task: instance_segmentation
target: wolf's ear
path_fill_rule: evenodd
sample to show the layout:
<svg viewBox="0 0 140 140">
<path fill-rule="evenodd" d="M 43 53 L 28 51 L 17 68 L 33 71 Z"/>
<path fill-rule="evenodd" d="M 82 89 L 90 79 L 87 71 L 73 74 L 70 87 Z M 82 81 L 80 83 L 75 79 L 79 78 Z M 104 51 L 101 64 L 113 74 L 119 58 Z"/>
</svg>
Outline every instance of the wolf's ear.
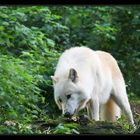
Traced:
<svg viewBox="0 0 140 140">
<path fill-rule="evenodd" d="M 52 76 L 51 75 L 51 79 L 53 80 L 53 84 L 54 83 L 58 82 L 58 77 Z"/>
<path fill-rule="evenodd" d="M 78 78 L 78 77 L 77 73 L 75 69 L 71 68 L 69 72 L 69 77 L 67 77 L 73 81 L 71 82 L 75 82 L 73 83 L 77 82 Z"/>
</svg>

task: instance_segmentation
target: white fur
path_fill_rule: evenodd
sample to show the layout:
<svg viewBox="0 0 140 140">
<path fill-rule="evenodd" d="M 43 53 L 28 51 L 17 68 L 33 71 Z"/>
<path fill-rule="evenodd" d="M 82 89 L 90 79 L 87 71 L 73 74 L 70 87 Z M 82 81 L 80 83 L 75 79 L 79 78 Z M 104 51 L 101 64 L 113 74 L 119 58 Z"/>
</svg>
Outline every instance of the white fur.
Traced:
<svg viewBox="0 0 140 140">
<path fill-rule="evenodd" d="M 86 47 L 75 47 L 65 51 L 61 56 L 58 62 L 54 76 L 52 78 L 54 82 L 54 94 L 55 100 L 60 109 L 62 109 L 63 113 L 68 112 L 74 114 L 83 108 L 87 107 L 88 114 L 91 119 L 97 120 L 101 119 L 102 120 L 114 121 L 121 116 L 120 107 L 122 111 L 123 110 L 132 125 L 134 125 L 133 117 L 126 92 L 125 83 L 121 72 L 116 61 L 109 53 L 101 51 L 94 51 Z M 71 68 L 75 69 L 77 73 L 78 78 L 78 82 L 72 82 L 69 77 L 69 73 Z M 71 98 L 67 99 L 67 94 L 71 94 Z M 62 103 L 57 100 L 61 97 Z"/>
</svg>

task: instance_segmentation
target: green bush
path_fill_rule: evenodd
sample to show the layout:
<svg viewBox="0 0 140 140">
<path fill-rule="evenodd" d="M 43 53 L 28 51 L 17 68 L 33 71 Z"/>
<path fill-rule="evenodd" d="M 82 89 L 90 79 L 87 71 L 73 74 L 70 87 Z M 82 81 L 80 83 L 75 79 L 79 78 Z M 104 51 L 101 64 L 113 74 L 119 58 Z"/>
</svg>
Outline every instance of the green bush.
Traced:
<svg viewBox="0 0 140 140">
<path fill-rule="evenodd" d="M 19 121 L 26 122 L 30 122 L 34 119 L 37 118 L 38 113 L 42 111 L 38 108 L 38 103 L 41 102 L 43 103 L 44 98 L 40 96 L 40 89 L 36 86 L 39 79 L 35 79 L 34 77 L 35 76 L 30 74 L 30 69 L 27 69 L 24 64 L 25 62 L 13 57 L 4 55 L 1 55 L 0 58 L 0 106 L 1 106 L 0 111 L 1 113 L 0 122 L 3 123 L 6 121 L 15 121 L 17 124 Z"/>
</svg>

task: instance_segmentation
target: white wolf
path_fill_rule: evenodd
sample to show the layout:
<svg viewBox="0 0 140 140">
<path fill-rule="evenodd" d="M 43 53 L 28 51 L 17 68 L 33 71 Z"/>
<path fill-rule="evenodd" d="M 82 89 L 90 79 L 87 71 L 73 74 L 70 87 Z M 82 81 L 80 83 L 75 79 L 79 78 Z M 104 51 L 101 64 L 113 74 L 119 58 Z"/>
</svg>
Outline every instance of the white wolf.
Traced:
<svg viewBox="0 0 140 140">
<path fill-rule="evenodd" d="M 55 101 L 58 106 L 62 111 L 65 117 L 70 117 L 76 114 L 80 110 L 87 107 L 88 116 L 92 119 L 97 120 L 95 121 L 101 120 L 114 121 L 121 117 L 121 109 L 125 113 L 130 123 L 134 126 L 133 116 L 131 110 L 126 91 L 125 84 L 122 74 L 115 59 L 108 53 L 103 51 L 94 51 L 86 47 L 74 47 L 65 51 L 61 56 L 57 65 L 56 70 L 54 76 L 50 76 L 53 80 L 54 88 L 54 95 Z"/>
</svg>

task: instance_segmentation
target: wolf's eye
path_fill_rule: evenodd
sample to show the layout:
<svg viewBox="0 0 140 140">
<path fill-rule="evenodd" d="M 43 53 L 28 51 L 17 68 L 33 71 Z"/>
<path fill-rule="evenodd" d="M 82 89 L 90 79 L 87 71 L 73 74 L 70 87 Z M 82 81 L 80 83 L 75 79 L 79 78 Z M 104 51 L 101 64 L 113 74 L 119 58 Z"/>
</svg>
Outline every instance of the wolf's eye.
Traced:
<svg viewBox="0 0 140 140">
<path fill-rule="evenodd" d="M 63 102 L 62 101 L 59 97 L 59 102 Z"/>
<path fill-rule="evenodd" d="M 67 94 L 67 99 L 71 98 L 71 97 L 70 93 L 68 96 Z"/>
</svg>

